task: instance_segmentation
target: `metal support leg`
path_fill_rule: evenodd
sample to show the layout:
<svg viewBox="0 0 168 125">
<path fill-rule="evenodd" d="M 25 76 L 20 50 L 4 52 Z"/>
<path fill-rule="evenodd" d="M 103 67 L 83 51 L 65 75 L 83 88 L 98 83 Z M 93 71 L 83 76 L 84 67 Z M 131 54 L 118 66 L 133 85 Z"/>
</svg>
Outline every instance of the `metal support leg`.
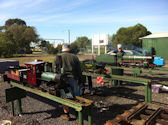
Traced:
<svg viewBox="0 0 168 125">
<path fill-rule="evenodd" d="M 88 125 L 92 125 L 92 108 L 89 108 L 88 117 Z"/>
<path fill-rule="evenodd" d="M 82 112 L 80 111 L 78 111 L 78 113 L 79 125 L 83 125 L 83 123 Z"/>
<path fill-rule="evenodd" d="M 117 84 L 117 85 L 115 86 L 120 87 L 120 81 L 118 79 Z"/>
<path fill-rule="evenodd" d="M 14 116 L 15 115 L 14 108 L 14 101 L 12 101 L 11 104 L 12 115 Z"/>
<path fill-rule="evenodd" d="M 118 82 L 118 80 L 113 80 L 113 87 L 116 87 Z"/>
<path fill-rule="evenodd" d="M 150 86 L 146 85 L 145 86 L 145 102 L 148 102 L 148 87 Z"/>
<path fill-rule="evenodd" d="M 111 80 L 112 87 L 116 87 L 117 80 Z"/>
<path fill-rule="evenodd" d="M 110 83 L 110 87 L 113 87 L 113 80 L 111 78 Z"/>
<path fill-rule="evenodd" d="M 92 80 L 92 76 L 87 76 L 88 78 L 88 82 L 90 93 L 93 89 Z"/>
<path fill-rule="evenodd" d="M 18 111 L 19 115 L 22 115 L 22 110 L 21 99 L 18 99 L 17 101 Z"/>
<path fill-rule="evenodd" d="M 136 79 L 137 76 L 136 72 L 135 74 L 134 72 L 133 77 L 135 77 Z"/>
<path fill-rule="evenodd" d="M 14 106 L 14 101 L 12 101 L 11 104 L 12 115 L 14 116 L 15 115 Z M 9 84 L 12 89 L 13 86 Z M 7 82 L 10 83 L 10 81 Z"/>
<path fill-rule="evenodd" d="M 151 103 L 152 99 L 152 92 L 151 87 L 151 83 L 149 83 L 148 86 L 148 102 Z"/>
</svg>

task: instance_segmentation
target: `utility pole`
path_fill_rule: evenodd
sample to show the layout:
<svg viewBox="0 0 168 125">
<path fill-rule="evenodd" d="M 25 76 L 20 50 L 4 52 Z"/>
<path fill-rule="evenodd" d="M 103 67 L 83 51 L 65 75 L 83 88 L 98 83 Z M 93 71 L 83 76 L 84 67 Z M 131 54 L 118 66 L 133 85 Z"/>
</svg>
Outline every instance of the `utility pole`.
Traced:
<svg viewBox="0 0 168 125">
<path fill-rule="evenodd" d="M 68 35 L 69 43 L 70 45 L 70 30 L 68 30 Z"/>
</svg>

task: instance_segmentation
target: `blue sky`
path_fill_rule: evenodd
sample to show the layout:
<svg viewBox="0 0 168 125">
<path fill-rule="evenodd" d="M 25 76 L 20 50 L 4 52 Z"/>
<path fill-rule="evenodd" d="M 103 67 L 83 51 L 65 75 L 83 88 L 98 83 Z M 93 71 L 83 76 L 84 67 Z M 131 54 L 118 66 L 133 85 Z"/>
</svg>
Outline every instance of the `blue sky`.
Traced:
<svg viewBox="0 0 168 125">
<path fill-rule="evenodd" d="M 27 25 L 36 27 L 37 31 L 41 38 L 50 38 L 65 39 L 66 42 L 68 38 L 68 34 L 67 30 L 70 29 L 71 33 L 71 42 L 73 42 L 77 37 L 82 36 L 88 36 L 90 39 L 92 34 L 102 34 L 106 33 L 110 35 L 117 32 L 120 27 L 127 27 L 132 26 L 138 23 L 140 23 L 147 27 L 147 29 L 153 33 L 158 32 L 168 32 L 168 0 L 0 0 L 0 25 L 4 25 L 5 21 L 10 18 L 20 18 L 26 21 Z"/>
</svg>

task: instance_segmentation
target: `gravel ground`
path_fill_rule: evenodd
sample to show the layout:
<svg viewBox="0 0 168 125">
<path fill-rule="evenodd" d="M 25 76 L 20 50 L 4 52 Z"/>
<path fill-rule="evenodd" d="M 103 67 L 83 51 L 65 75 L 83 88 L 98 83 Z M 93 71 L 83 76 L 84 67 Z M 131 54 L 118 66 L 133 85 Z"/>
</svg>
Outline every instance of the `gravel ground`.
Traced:
<svg viewBox="0 0 168 125">
<path fill-rule="evenodd" d="M 44 98 L 38 96 L 31 93 L 27 93 L 27 97 L 22 100 L 23 112 L 24 113 L 22 116 L 18 116 L 12 117 L 10 113 L 11 111 L 10 105 L 9 103 L 5 103 L 5 94 L 4 90 L 10 86 L 7 83 L 3 84 L 1 83 L 0 86 L 0 120 L 10 120 L 17 125 L 77 125 L 78 121 L 73 114 L 75 113 L 72 109 L 71 113 L 72 111 L 71 117 L 72 117 L 71 121 L 63 121 L 60 117 L 60 116 L 63 112 L 61 107 L 62 106 L 58 104 Z M 137 105 L 139 103 L 144 101 L 145 90 L 144 86 L 136 84 L 126 83 L 124 83 L 122 87 L 109 88 L 108 86 L 104 86 L 95 84 L 95 79 L 93 80 L 94 84 L 94 87 L 96 91 L 95 95 L 88 95 L 86 90 L 86 95 L 83 96 L 94 101 L 93 116 L 93 123 L 96 125 L 103 125 L 106 121 L 114 118 L 118 115 L 123 113 L 124 111 L 129 109 L 133 106 Z M 153 92 L 152 96 L 153 102 L 159 105 L 163 105 L 163 106 L 167 107 L 168 103 L 168 100 L 167 93 L 163 92 L 158 94 Z M 84 116 L 84 124 L 87 125 L 87 118 L 88 117 Z M 15 110 L 17 115 L 17 109 L 16 109 Z M 16 108 L 16 104 L 15 103 L 15 109 Z"/>
<path fill-rule="evenodd" d="M 94 101 L 94 105 L 92 113 L 93 115 L 93 121 L 94 125 L 104 125 L 108 119 L 109 120 L 110 120 L 114 118 L 118 115 L 123 113 L 124 111 L 129 109 L 133 106 L 137 105 L 139 103 L 144 102 L 145 96 L 145 88 L 143 85 L 130 83 L 123 83 L 122 87 L 115 87 L 111 88 L 107 85 L 101 86 L 103 85 L 97 85 L 96 83 L 96 79 L 93 79 L 93 85 L 96 91 L 96 94 L 92 95 L 88 94 L 88 91 L 84 96 L 85 98 L 90 99 Z M 72 119 L 69 121 L 65 121 L 60 118 L 60 117 L 63 113 L 62 107 L 59 104 L 38 96 L 31 93 L 27 93 L 27 97 L 23 99 L 22 98 L 23 115 L 21 116 L 16 116 L 14 117 L 10 114 L 11 110 L 10 103 L 5 103 L 5 94 L 4 90 L 10 86 L 6 83 L 2 83 L 1 78 L 0 80 L 0 121 L 3 120 L 11 120 L 13 124 L 14 125 L 77 125 L 78 121 L 73 114 L 74 114 L 74 110 L 71 110 L 72 114 L 71 115 Z M 168 108 L 168 99 L 167 92 L 162 92 L 160 93 L 152 93 L 152 101 L 159 106 L 164 106 L 162 107 Z M 156 75 L 152 75 L 153 79 L 162 79 L 168 81 L 167 76 L 168 75 L 158 74 L 154 74 Z M 94 58 L 91 56 L 83 55 L 79 55 L 80 60 L 88 59 L 89 58 Z M 87 116 L 84 115 L 84 125 L 87 125 Z M 144 73 L 139 76 L 148 78 L 147 74 Z M 15 109 L 15 113 L 16 115 L 17 113 L 17 109 Z M 15 102 L 15 108 L 17 106 Z M 128 73 L 130 72 L 125 72 Z"/>
</svg>

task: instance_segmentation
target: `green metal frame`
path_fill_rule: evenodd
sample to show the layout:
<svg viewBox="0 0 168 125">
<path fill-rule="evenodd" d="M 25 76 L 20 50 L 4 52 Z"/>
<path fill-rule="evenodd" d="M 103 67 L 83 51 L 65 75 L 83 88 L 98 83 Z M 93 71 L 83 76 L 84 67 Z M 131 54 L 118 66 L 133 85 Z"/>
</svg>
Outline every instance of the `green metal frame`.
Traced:
<svg viewBox="0 0 168 125">
<path fill-rule="evenodd" d="M 48 93 L 43 92 L 37 89 L 33 89 L 22 85 L 14 82 L 10 82 L 10 85 L 17 87 L 24 90 L 38 95 L 46 98 L 59 103 L 75 109 L 77 112 L 78 110 L 79 125 L 83 125 L 82 111 L 86 109 L 87 111 L 88 109 L 88 125 L 92 125 L 92 118 L 91 114 L 92 106 L 93 101 L 80 97 L 76 96 L 76 98 L 78 101 L 79 102 L 68 99 L 64 99 L 59 97 L 57 97 Z M 22 99 L 18 100 L 18 111 L 21 112 L 22 112 L 21 104 L 21 100 Z M 14 105 L 12 102 L 12 111 L 14 115 Z M 82 102 L 84 103 L 79 103 Z"/>
<path fill-rule="evenodd" d="M 135 72 L 135 68 L 129 67 L 130 68 L 126 67 L 122 67 L 110 66 L 106 66 L 112 68 L 117 68 L 126 70 L 130 70 L 134 73 L 132 74 L 135 75 L 139 74 L 143 72 L 148 72 L 151 76 L 153 72 L 154 73 L 168 73 L 168 68 L 160 67 L 162 68 L 157 67 L 153 69 L 149 68 L 148 69 L 140 68 L 136 68 L 136 70 Z"/>
<path fill-rule="evenodd" d="M 26 97 L 26 91 L 23 90 L 18 88 L 19 87 L 12 87 L 12 85 L 9 89 L 5 89 L 6 101 L 6 103 L 10 102 L 11 103 L 12 115 L 14 116 L 15 115 L 14 108 L 14 101 L 17 100 L 18 110 L 19 115 L 22 115 L 21 100 L 21 99 Z"/>
<path fill-rule="evenodd" d="M 152 99 L 151 85 L 152 81 L 148 79 L 142 78 L 137 78 L 129 76 L 114 75 L 110 74 L 106 75 L 104 74 L 100 74 L 92 73 L 84 72 L 81 74 L 88 76 L 99 77 L 97 76 L 102 77 L 106 78 L 104 79 L 109 79 L 112 85 L 115 86 L 116 86 L 114 82 L 114 80 L 119 80 L 128 82 L 137 83 L 145 85 L 145 102 L 147 102 L 151 103 Z"/>
</svg>

